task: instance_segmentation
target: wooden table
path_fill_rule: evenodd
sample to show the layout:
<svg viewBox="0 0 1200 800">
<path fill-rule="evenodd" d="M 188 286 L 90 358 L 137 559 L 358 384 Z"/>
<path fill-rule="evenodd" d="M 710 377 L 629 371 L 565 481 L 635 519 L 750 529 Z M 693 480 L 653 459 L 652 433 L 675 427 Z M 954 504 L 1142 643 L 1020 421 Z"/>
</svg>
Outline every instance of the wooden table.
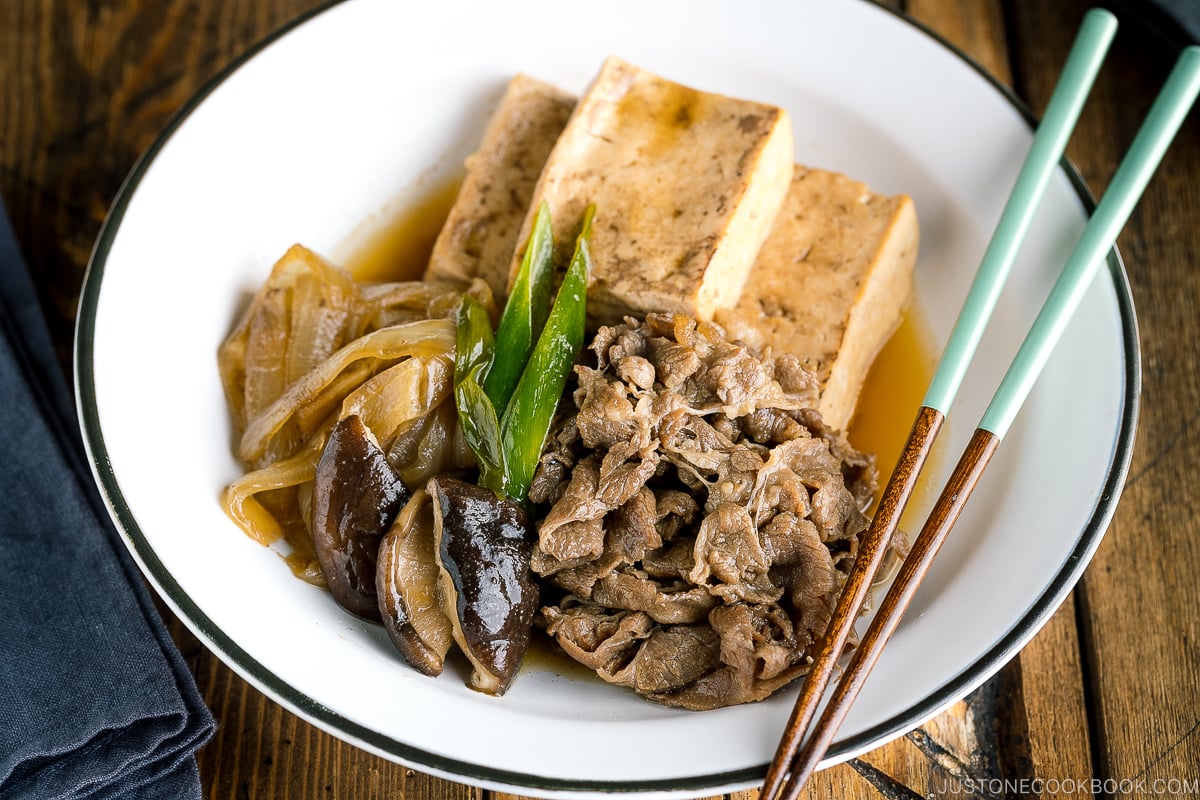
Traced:
<svg viewBox="0 0 1200 800">
<path fill-rule="evenodd" d="M 940 795 L 980 796 L 1111 794 L 1126 788 L 1145 796 L 1184 786 L 1200 795 L 1200 435 L 1200 114 L 1194 111 L 1120 240 L 1139 314 L 1144 383 L 1140 430 L 1129 479 L 1114 521 L 1083 581 L 1041 633 L 996 677 L 930 723 L 886 746 L 816 776 L 810 796 L 910 798 Z M 121 180 L 173 111 L 231 59 L 275 27 L 319 3 L 310 0 L 5 0 L 0 5 L 0 185 L 66 366 L 78 293 L 93 240 Z M 168 614 L 172 629 L 221 727 L 198 757 L 207 796 L 214 798 L 478 798 L 487 792 L 434 778 L 367 754 L 316 729 L 247 685 Z M 954 43 L 1015 91 L 1036 112 L 1043 108 L 1085 6 L 1084 0 L 899 0 L 891 4 Z M 1068 152 L 1095 194 L 1101 193 L 1179 48 L 1128 15 Z"/>
</svg>

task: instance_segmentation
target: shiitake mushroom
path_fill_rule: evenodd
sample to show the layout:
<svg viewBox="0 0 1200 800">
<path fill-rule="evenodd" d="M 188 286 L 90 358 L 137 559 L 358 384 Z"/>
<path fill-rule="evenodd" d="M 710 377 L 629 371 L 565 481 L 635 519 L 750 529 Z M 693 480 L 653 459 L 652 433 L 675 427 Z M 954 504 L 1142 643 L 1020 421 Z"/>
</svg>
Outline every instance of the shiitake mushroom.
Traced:
<svg viewBox="0 0 1200 800">
<path fill-rule="evenodd" d="M 442 672 L 446 655 L 453 641 L 451 621 L 442 610 L 438 584 L 439 569 L 435 555 L 434 516 L 429 492 L 419 488 L 401 511 L 379 545 L 376 579 L 380 614 L 389 638 L 408 662 L 423 674 L 435 676 Z"/>
<path fill-rule="evenodd" d="M 538 606 L 539 592 L 529 569 L 532 550 L 531 523 L 525 508 L 510 499 L 500 497 L 489 489 L 445 475 L 430 479 L 425 487 L 433 499 L 435 555 L 440 570 L 439 581 L 443 611 L 452 623 L 453 637 L 474 667 L 467 685 L 488 694 L 501 695 L 508 689 L 530 642 L 533 616 Z"/>
<path fill-rule="evenodd" d="M 373 620 L 380 620 L 376 586 L 376 561 L 381 539 L 408 498 L 409 493 L 375 438 L 357 415 L 348 415 L 334 426 L 317 466 L 313 492 L 312 531 L 318 562 L 334 599 L 352 613 Z"/>
<path fill-rule="evenodd" d="M 456 642 L 474 668 L 467 684 L 480 691 L 498 696 L 508 690 L 529 644 L 540 593 L 529 568 L 532 551 L 531 521 L 523 506 L 490 490 L 445 474 L 434 478 L 411 496 L 372 433 L 355 414 L 336 423 L 317 467 L 313 498 L 313 536 L 319 563 L 336 602 L 357 615 L 382 621 L 394 645 L 412 666 L 426 675 L 439 675 L 452 642 Z"/>
</svg>

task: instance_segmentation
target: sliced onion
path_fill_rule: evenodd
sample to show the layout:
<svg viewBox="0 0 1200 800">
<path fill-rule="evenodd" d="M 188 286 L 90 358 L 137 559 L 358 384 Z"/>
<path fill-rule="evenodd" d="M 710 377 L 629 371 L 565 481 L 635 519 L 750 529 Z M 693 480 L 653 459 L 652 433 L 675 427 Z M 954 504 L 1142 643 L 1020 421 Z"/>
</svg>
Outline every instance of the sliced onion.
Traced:
<svg viewBox="0 0 1200 800">
<path fill-rule="evenodd" d="M 346 368 L 364 359 L 395 360 L 409 356 L 442 356 L 451 357 L 455 343 L 453 323 L 444 319 L 435 319 L 384 328 L 361 337 L 340 349 L 293 384 L 262 413 L 250 421 L 241 439 L 239 454 L 243 461 L 249 464 L 259 463 L 272 439 L 297 412 L 320 398 L 324 390 L 336 381 Z"/>
<path fill-rule="evenodd" d="M 230 484 L 224 491 L 222 500 L 226 513 L 252 538 L 265 546 L 270 546 L 284 536 L 284 529 L 275 516 L 260 503 L 256 496 L 265 492 L 299 486 L 314 479 L 317 464 L 321 454 L 320 449 L 308 449 L 288 459 L 276 462 L 264 468 L 247 473 Z"/>
</svg>

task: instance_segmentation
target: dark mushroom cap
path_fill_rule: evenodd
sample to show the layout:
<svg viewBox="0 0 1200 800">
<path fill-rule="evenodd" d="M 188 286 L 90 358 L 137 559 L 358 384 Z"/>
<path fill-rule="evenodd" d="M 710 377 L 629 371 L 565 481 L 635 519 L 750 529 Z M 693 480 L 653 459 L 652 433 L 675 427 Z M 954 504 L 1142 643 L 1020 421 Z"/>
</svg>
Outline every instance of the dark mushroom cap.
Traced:
<svg viewBox="0 0 1200 800">
<path fill-rule="evenodd" d="M 428 481 L 427 488 L 434 499 L 435 527 L 438 560 L 442 570 L 444 608 L 454 624 L 455 638 L 475 668 L 469 685 L 490 694 L 503 694 L 510 684 L 529 645 L 533 618 L 538 606 L 539 594 L 529 567 L 532 550 L 531 522 L 525 510 L 513 500 L 499 497 L 489 489 L 441 475 Z"/>
<path fill-rule="evenodd" d="M 409 493 L 371 433 L 357 416 L 351 415 L 339 421 L 332 430 L 316 470 L 313 499 L 313 539 L 318 560 L 332 595 L 338 603 L 351 612 L 369 619 L 379 620 L 376 586 L 376 563 L 380 540 L 408 498 Z"/>
</svg>

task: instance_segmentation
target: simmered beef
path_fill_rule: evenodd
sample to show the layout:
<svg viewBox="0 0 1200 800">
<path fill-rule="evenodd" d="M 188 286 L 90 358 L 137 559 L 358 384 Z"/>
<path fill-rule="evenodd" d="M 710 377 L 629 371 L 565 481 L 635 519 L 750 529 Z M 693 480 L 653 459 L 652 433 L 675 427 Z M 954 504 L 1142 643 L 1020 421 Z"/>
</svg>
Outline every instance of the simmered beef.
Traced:
<svg viewBox="0 0 1200 800">
<path fill-rule="evenodd" d="M 864 512 L 875 490 L 874 460 L 855 451 L 841 434 L 824 425 L 815 410 L 818 381 L 794 357 L 764 355 L 727 340 L 720 328 L 680 315 L 651 315 L 645 320 L 600 329 L 593 343 L 595 365 L 576 367 L 572 412 L 561 416 L 534 479 L 531 499 L 546 506 L 533 559 L 534 570 L 563 594 L 559 601 L 542 609 L 539 621 L 566 652 L 605 679 L 661 703 L 700 710 L 760 700 L 807 671 L 808 650 L 823 633 L 867 522 Z"/>
</svg>

